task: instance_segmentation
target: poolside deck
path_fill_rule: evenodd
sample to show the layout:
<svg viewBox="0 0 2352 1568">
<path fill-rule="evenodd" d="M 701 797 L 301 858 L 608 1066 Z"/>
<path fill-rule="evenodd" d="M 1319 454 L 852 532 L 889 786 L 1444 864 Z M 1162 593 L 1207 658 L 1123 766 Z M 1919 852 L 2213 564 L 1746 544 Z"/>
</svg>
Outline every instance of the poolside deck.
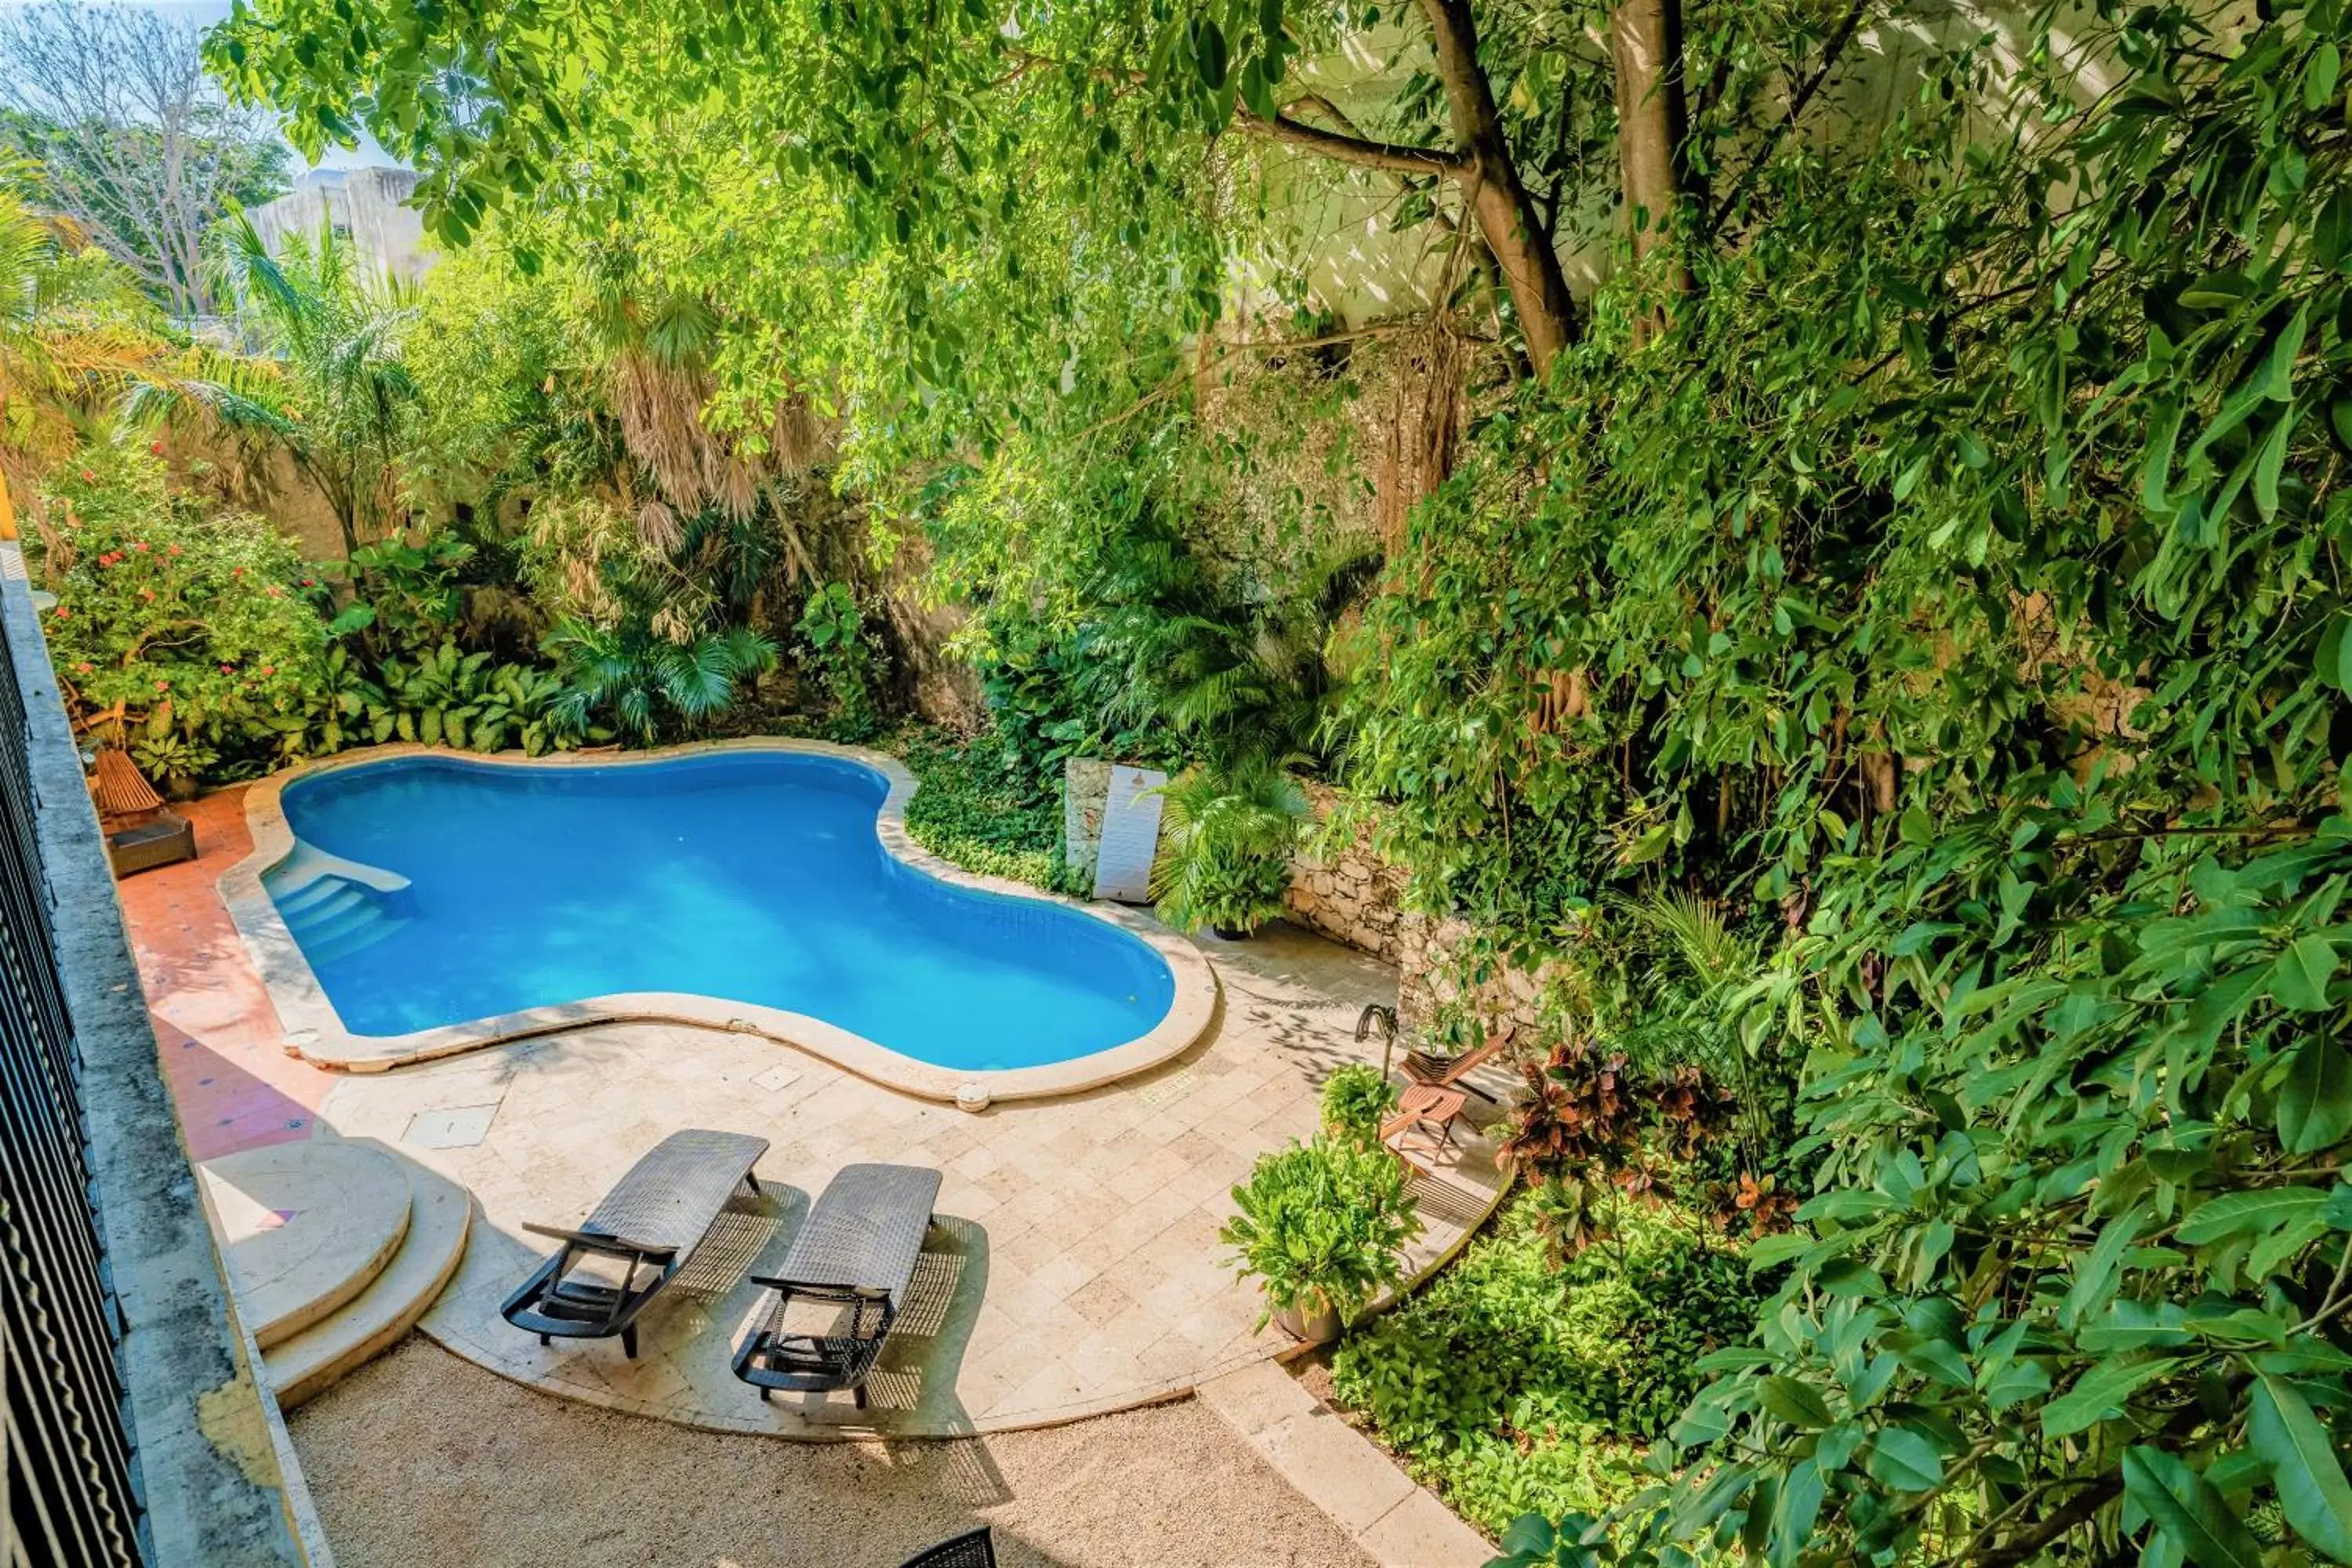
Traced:
<svg viewBox="0 0 2352 1568">
<path fill-rule="evenodd" d="M 435 1340 L 486 1368 L 552 1394 L 711 1429 L 805 1438 L 956 1435 L 1049 1424 L 1163 1399 L 1290 1348 L 1277 1331 L 1255 1331 L 1256 1291 L 1234 1279 L 1214 1235 L 1232 1209 L 1228 1192 L 1261 1153 L 1314 1131 L 1317 1086 L 1338 1064 L 1360 1058 L 1352 1022 L 1364 1002 L 1394 998 L 1394 973 L 1378 962 L 1285 927 L 1246 943 L 1203 942 L 1224 992 L 1207 1040 L 1162 1068 L 1077 1096 L 999 1106 L 976 1116 L 885 1089 L 789 1046 L 725 1031 L 637 1023 L 592 1026 L 374 1075 L 334 1076 L 274 1051 L 283 1033 L 209 882 L 245 852 L 234 795 L 198 803 L 203 860 L 126 881 L 121 889 L 182 1112 L 199 1157 L 299 1137 L 368 1137 L 471 1190 L 479 1211 L 460 1271 L 420 1325 Z M 743 1277 L 778 1260 L 805 1205 L 840 1166 L 864 1159 L 929 1164 L 944 1172 L 939 1229 L 864 1413 L 847 1401 L 763 1404 L 727 1372 L 728 1348 L 758 1299 Z M 614 1342 L 542 1346 L 496 1318 L 496 1305 L 544 1247 L 521 1225 L 575 1221 L 654 1141 L 688 1125 L 758 1133 L 772 1144 L 758 1170 L 771 1197 L 737 1205 L 677 1284 L 643 1320 L 643 1354 L 632 1363 Z M 1412 1262 L 1443 1256 L 1492 1208 L 1499 1184 L 1487 1145 L 1474 1139 L 1421 1189 L 1426 1229 Z"/>
</svg>

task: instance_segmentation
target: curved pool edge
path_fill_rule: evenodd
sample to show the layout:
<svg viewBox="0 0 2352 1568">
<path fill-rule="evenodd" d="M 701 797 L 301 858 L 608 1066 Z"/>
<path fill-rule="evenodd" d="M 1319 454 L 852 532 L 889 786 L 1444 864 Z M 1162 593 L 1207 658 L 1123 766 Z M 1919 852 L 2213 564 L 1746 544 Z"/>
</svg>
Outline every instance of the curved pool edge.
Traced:
<svg viewBox="0 0 2352 1568">
<path fill-rule="evenodd" d="M 360 748 L 268 775 L 248 786 L 244 804 L 253 850 L 219 877 L 219 893 L 284 1026 L 287 1052 L 331 1071 L 374 1072 L 593 1025 L 639 1022 L 664 1023 L 759 1035 L 807 1052 L 887 1088 L 922 1099 L 953 1103 L 968 1085 L 994 1100 L 1036 1100 L 1085 1092 L 1161 1065 L 1198 1045 L 1213 1024 L 1220 990 L 1214 970 L 1196 944 L 1138 910 L 1055 895 L 1009 879 L 970 872 L 919 846 L 906 829 L 905 808 L 919 785 L 900 760 L 875 750 L 809 740 L 761 737 L 685 744 L 628 753 L 484 754 L 405 742 Z M 632 766 L 715 753 L 792 752 L 855 762 L 883 774 L 888 789 L 875 816 L 877 836 L 887 852 L 904 864 L 948 884 L 1060 906 L 1118 928 L 1150 946 L 1170 967 L 1174 990 L 1169 1011 L 1152 1029 L 1130 1041 L 1065 1061 L 996 1070 L 953 1069 L 918 1060 L 812 1015 L 689 993 L 619 993 L 394 1036 L 362 1036 L 348 1031 L 260 879 L 296 849 L 280 798 L 285 788 L 302 778 L 401 757 L 433 756 L 496 767 Z"/>
</svg>

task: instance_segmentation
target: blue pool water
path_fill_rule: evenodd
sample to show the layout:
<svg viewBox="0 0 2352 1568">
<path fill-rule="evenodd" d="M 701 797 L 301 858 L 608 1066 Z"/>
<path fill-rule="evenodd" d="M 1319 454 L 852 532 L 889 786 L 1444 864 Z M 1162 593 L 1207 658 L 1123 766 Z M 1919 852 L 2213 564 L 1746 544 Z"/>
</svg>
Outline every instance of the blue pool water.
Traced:
<svg viewBox="0 0 2352 1568">
<path fill-rule="evenodd" d="M 662 762 L 534 768 L 430 756 L 362 764 L 293 782 L 281 799 L 292 832 L 303 845 L 410 879 L 410 888 L 386 896 L 339 877 L 307 882 L 291 860 L 264 879 L 347 1029 L 361 1035 L 397 1034 L 620 992 L 670 991 L 766 1005 L 819 1017 L 900 1053 L 954 1069 L 1009 1068 L 1069 1059 L 1142 1037 L 1169 1012 L 1174 986 L 1167 963 L 1146 943 L 1110 924 L 1050 903 L 950 886 L 905 865 L 881 847 L 874 825 L 887 785 L 878 772 L 847 760 L 778 753 L 719 753 Z"/>
</svg>

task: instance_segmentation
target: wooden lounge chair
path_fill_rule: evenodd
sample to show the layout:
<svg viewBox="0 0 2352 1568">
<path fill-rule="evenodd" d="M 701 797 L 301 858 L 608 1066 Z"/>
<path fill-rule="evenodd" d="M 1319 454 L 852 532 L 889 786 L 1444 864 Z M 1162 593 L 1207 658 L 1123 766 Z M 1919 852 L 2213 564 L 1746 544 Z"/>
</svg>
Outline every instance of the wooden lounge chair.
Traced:
<svg viewBox="0 0 2352 1568">
<path fill-rule="evenodd" d="M 935 1545 L 907 1560 L 900 1568 L 996 1568 L 990 1527 L 983 1527 Z"/>
<path fill-rule="evenodd" d="M 1467 1103 L 1462 1089 L 1416 1083 L 1402 1090 L 1396 1110 L 1379 1129 L 1379 1140 L 1411 1171 L 1433 1176 L 1433 1167 L 1417 1157 L 1408 1145 L 1408 1135 L 1418 1131 L 1429 1136 L 1427 1153 L 1433 1159 L 1441 1148 L 1456 1147 L 1451 1123 L 1462 1114 Z"/>
<path fill-rule="evenodd" d="M 753 1278 L 755 1283 L 779 1292 L 763 1322 L 737 1345 L 732 1363 L 735 1376 L 759 1388 L 763 1401 L 777 1390 L 809 1393 L 852 1390 L 860 1409 L 867 1403 L 864 1384 L 903 1304 L 929 1227 L 941 1177 L 934 1170 L 877 1163 L 846 1165 L 820 1194 L 775 1276 Z M 796 1324 L 790 1320 L 795 1302 L 804 1305 L 803 1318 L 830 1318 L 831 1321 Z"/>
<path fill-rule="evenodd" d="M 1506 1050 L 1511 1037 L 1508 1031 L 1489 1036 L 1483 1044 L 1471 1051 L 1451 1058 L 1439 1058 L 1416 1049 L 1407 1051 L 1403 1063 L 1404 1073 L 1416 1083 L 1438 1089 L 1458 1089 L 1496 1104 L 1494 1095 L 1465 1080 L 1468 1073 Z"/>
<path fill-rule="evenodd" d="M 110 745 L 98 751 L 93 766 L 92 791 L 105 837 L 110 862 L 117 878 L 198 858 L 192 824 L 169 809 L 122 750 Z"/>
<path fill-rule="evenodd" d="M 627 1357 L 637 1355 L 635 1318 L 676 1274 L 702 1241 L 739 1184 L 761 1191 L 751 1168 L 768 1147 L 767 1140 L 744 1134 L 691 1130 L 673 1133 L 637 1162 L 576 1230 L 526 1223 L 525 1229 L 563 1243 L 500 1307 L 503 1319 L 549 1342 L 551 1337 L 594 1338 L 620 1335 Z"/>
</svg>

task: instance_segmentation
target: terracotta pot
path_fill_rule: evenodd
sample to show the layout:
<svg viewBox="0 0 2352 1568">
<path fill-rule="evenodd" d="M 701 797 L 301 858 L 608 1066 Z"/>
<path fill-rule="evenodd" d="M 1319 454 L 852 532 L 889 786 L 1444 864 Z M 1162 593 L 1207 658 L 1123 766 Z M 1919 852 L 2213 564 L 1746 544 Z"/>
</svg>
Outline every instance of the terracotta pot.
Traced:
<svg viewBox="0 0 2352 1568">
<path fill-rule="evenodd" d="M 1342 1326 L 1339 1314 L 1326 1304 L 1314 1312 L 1303 1311 L 1297 1307 L 1276 1310 L 1273 1314 L 1274 1321 L 1287 1333 L 1305 1343 L 1320 1344 L 1330 1342 L 1339 1337 Z"/>
</svg>

